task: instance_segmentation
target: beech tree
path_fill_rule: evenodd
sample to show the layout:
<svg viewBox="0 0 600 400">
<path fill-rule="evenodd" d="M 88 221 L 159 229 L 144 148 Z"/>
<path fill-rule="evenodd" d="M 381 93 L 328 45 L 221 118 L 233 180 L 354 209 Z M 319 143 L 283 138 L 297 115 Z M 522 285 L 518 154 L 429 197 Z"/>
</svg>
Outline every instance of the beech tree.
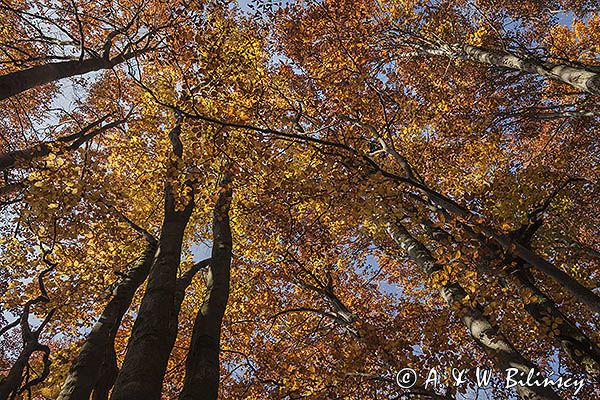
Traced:
<svg viewBox="0 0 600 400">
<path fill-rule="evenodd" d="M 600 362 L 598 123 L 600 17 L 593 1 L 424 1 L 340 0 L 287 2 L 119 1 L 88 3 L 75 1 L 1 0 L 0 5 L 0 114 L 1 228 L 0 398 L 117 399 L 246 399 L 413 398 L 468 399 L 482 395 L 496 399 L 597 399 Z M 506 368 L 518 368 L 520 378 L 551 373 L 585 381 L 580 392 L 571 387 L 506 386 Z M 410 389 L 398 385 L 396 373 L 405 368 L 417 370 L 418 379 Z M 478 368 L 491 370 L 489 386 L 478 389 L 473 371 Z M 469 370 L 466 384 L 452 380 L 452 369 Z M 431 368 L 441 373 L 436 386 L 425 382 Z"/>
</svg>

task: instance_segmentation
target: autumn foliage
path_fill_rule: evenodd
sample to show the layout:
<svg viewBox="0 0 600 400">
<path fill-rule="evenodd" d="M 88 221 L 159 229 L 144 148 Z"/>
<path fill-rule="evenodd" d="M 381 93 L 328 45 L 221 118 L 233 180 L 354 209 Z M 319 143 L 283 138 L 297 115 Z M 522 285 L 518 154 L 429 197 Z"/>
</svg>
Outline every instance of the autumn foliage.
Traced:
<svg viewBox="0 0 600 400">
<path fill-rule="evenodd" d="M 9 399 L 357 399 L 596 399 L 600 397 L 600 15 L 596 1 L 422 0 L 207 1 L 201 0 L 0 0 L 0 400 Z M 583 388 L 522 385 L 507 389 L 504 370 L 515 367 L 524 378 L 528 373 L 584 380 Z M 412 388 L 402 388 L 395 374 L 407 366 L 420 373 Z M 477 367 L 494 371 L 489 386 L 477 389 L 473 373 Z M 468 369 L 469 382 L 456 386 L 451 369 Z M 437 385 L 426 384 L 427 371 L 434 368 L 442 374 Z"/>
</svg>

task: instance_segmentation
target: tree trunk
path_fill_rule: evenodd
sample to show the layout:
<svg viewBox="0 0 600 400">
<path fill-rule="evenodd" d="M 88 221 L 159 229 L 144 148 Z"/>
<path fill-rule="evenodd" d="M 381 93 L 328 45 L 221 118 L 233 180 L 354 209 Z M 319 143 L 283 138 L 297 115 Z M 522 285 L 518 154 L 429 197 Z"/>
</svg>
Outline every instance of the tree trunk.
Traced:
<svg viewBox="0 0 600 400">
<path fill-rule="evenodd" d="M 99 377 L 93 389 L 92 400 L 108 400 L 110 391 L 114 385 L 116 379 L 119 371 L 117 365 L 116 353 L 113 345 L 108 349 L 108 353 L 102 365 Z"/>
<path fill-rule="evenodd" d="M 546 332 L 554 339 L 571 360 L 597 381 L 600 381 L 600 350 L 575 324 L 571 323 L 567 317 L 562 314 L 552 299 L 545 295 L 535 284 L 533 276 L 522 265 L 520 268 L 513 273 L 521 285 L 532 293 L 532 300 L 525 304 L 525 309 L 542 327 L 546 328 Z"/>
<path fill-rule="evenodd" d="M 26 149 L 11 151 L 0 155 L 0 172 L 4 171 L 15 166 L 20 161 L 30 161 L 37 158 L 45 157 L 51 153 L 51 148 L 53 144 L 69 143 L 67 147 L 68 150 L 75 150 L 87 141 L 92 139 L 99 134 L 107 130 L 115 127 L 124 122 L 125 119 L 118 120 L 99 127 L 109 116 L 106 116 L 88 125 L 78 132 L 73 134 L 62 137 L 56 140 L 37 144 Z"/>
<path fill-rule="evenodd" d="M 49 375 L 50 369 L 50 348 L 46 345 L 40 344 L 38 340 L 41 333 L 54 314 L 54 309 L 50 311 L 40 325 L 37 330 L 31 330 L 29 323 L 30 310 L 33 305 L 40 302 L 48 302 L 48 296 L 41 282 L 42 295 L 34 299 L 27 302 L 21 315 L 19 321 L 21 328 L 22 349 L 17 359 L 10 369 L 8 374 L 4 379 L 0 380 L 0 400 L 14 399 L 20 393 L 43 381 Z M 24 378 L 23 374 L 26 369 L 29 370 L 29 364 L 30 358 L 34 352 L 42 352 L 43 370 L 37 377 L 22 384 Z M 43 271 L 41 277 L 46 273 Z"/>
<path fill-rule="evenodd" d="M 533 318 L 536 322 L 546 329 L 546 333 L 557 342 L 558 346 L 578 365 L 594 379 L 599 380 L 600 376 L 600 349 L 574 324 L 568 318 L 562 314 L 553 300 L 547 296 L 536 286 L 535 279 L 527 268 L 522 260 L 517 260 L 518 268 L 511 273 L 517 280 L 519 285 L 532 293 L 531 301 L 523 305 L 525 309 Z M 468 228 L 467 232 L 471 237 L 483 243 L 484 247 L 490 252 L 490 259 L 482 258 L 479 263 L 484 266 L 493 258 L 502 256 L 502 250 Z M 447 232 L 432 225 L 427 219 L 424 223 L 428 234 L 434 241 L 445 240 L 452 237 Z M 535 227 L 529 235 L 521 238 L 520 243 L 527 246 L 531 237 L 535 231 Z M 484 271 L 491 272 L 489 268 L 485 267 Z"/>
<path fill-rule="evenodd" d="M 144 251 L 135 263 L 131 266 L 113 291 L 113 296 L 89 334 L 83 346 L 66 379 L 57 400 L 88 400 L 93 389 L 98 394 L 93 397 L 100 399 L 106 397 L 116 378 L 116 358 L 114 352 L 114 340 L 123 316 L 129 308 L 137 288 L 147 279 L 157 248 L 157 241 L 152 238 L 147 238 L 148 243 Z"/>
<path fill-rule="evenodd" d="M 497 234 L 494 229 L 488 227 L 482 224 L 477 224 L 475 235 L 482 235 L 491 239 L 496 245 L 500 246 L 503 250 L 517 258 L 522 260 L 533 267 L 546 274 L 571 293 L 577 299 L 588 306 L 593 311 L 600 313 L 600 297 L 572 277 L 525 246 L 513 240 L 509 236 Z M 407 183 L 424 192 L 429 200 L 436 206 L 454 216 L 465 221 L 471 221 L 476 217 L 471 212 L 461 206 L 453 200 L 421 183 L 391 174 L 386 172 L 385 175 L 395 180 Z M 465 226 L 470 229 L 469 225 Z"/>
<path fill-rule="evenodd" d="M 600 297 L 566 273 L 527 248 L 520 244 L 516 244 L 508 240 L 501 239 L 495 241 L 505 249 L 511 250 L 515 249 L 511 252 L 517 257 L 541 271 L 553 279 L 572 294 L 577 299 L 588 306 L 593 311 L 600 314 Z"/>
<path fill-rule="evenodd" d="M 162 383 L 173 344 L 170 338 L 172 327 L 170 323 L 173 319 L 177 297 L 177 274 L 180 262 L 184 232 L 194 207 L 193 189 L 190 187 L 191 198 L 181 211 L 176 211 L 175 198 L 171 186 L 167 184 L 165 190 L 164 216 L 157 254 L 151 269 L 146 290 L 128 343 L 126 355 L 111 395 L 111 400 L 160 400 L 162 390 Z M 175 156 L 182 158 L 182 145 L 179 137 L 181 119 L 178 115 L 176 126 L 170 131 L 169 135 Z"/>
<path fill-rule="evenodd" d="M 50 349 L 47 345 L 43 345 L 37 342 L 28 343 L 23 349 L 14 365 L 12 367 L 8 375 L 4 380 L 0 382 L 0 400 L 4 400 L 17 398 L 19 394 L 35 385 L 41 383 L 49 375 L 50 369 Z M 39 377 L 26 383 L 27 389 L 23 385 L 23 372 L 29 368 L 29 359 L 34 352 L 42 352 L 43 370 Z"/>
<path fill-rule="evenodd" d="M 117 377 L 111 397 L 114 400 L 125 400 L 138 399 L 143 400 L 161 399 L 162 382 L 168 360 L 172 347 L 169 342 L 165 340 L 169 335 L 169 325 L 164 321 L 171 321 L 175 296 L 177 272 L 180 262 L 183 237 L 185 229 L 193 208 L 193 201 L 188 204 L 183 211 L 175 211 L 173 194 L 169 186 L 165 191 L 165 214 L 157 254 L 151 269 L 146 290 L 128 343 L 126 355 L 121 369 Z"/>
<path fill-rule="evenodd" d="M 525 72 L 526 73 L 538 75 L 546 78 L 565 83 L 579 90 L 600 96 L 600 74 L 580 67 L 576 67 L 531 59 L 527 59 L 508 53 L 465 44 L 453 44 L 451 45 L 443 44 L 438 47 L 430 47 L 422 49 L 423 52 L 434 55 L 441 55 L 452 58 L 458 58 L 479 63 L 484 63 L 492 66 Z"/>
<path fill-rule="evenodd" d="M 169 333 L 165 339 L 165 341 L 173 347 L 178 333 L 179 313 L 185 296 L 185 292 L 187 288 L 191 283 L 196 273 L 202 269 L 207 267 L 212 260 L 209 258 L 195 264 L 186 271 L 182 276 L 178 278 L 176 285 L 175 301 L 174 303 L 172 315 L 169 324 Z"/>
<path fill-rule="evenodd" d="M 216 400 L 218 395 L 220 370 L 219 362 L 220 342 L 222 320 L 225 312 L 229 295 L 229 287 L 232 252 L 232 240 L 230 226 L 229 213 L 232 191 L 225 179 L 213 214 L 213 243 L 211 259 L 207 280 L 207 288 L 203 304 L 195 320 L 190 347 L 186 362 L 186 372 L 183 390 L 180 395 L 180 399 L 207 400 Z"/>
<path fill-rule="evenodd" d="M 524 378 L 534 367 L 512 346 L 500 332 L 496 330 L 484 314 L 480 306 L 470 307 L 462 305 L 462 301 L 466 294 L 463 288 L 457 283 L 448 283 L 440 289 L 440 293 L 449 305 L 460 304 L 461 308 L 461 320 L 477 343 L 492 359 L 499 370 L 510 368 L 517 368 Z M 423 271 L 428 276 L 444 268 L 435 261 L 427 248 L 409 233 L 403 225 L 397 223 L 388 225 L 387 230 L 389 234 L 399 247 L 405 251 L 410 259 L 418 265 Z M 524 399 L 561 399 L 551 388 L 537 387 L 529 387 L 519 385 L 516 389 L 520 397 Z"/>
<path fill-rule="evenodd" d="M 16 394 L 21 386 L 23 378 L 23 373 L 25 370 L 31 356 L 34 352 L 42 350 L 39 343 L 35 342 L 31 342 L 25 344 L 17 359 L 11 368 L 8 374 L 0 383 L 0 400 L 5 400 L 9 399 L 9 396 Z"/>
<path fill-rule="evenodd" d="M 13 72 L 0 76 L 0 100 L 8 98 L 35 87 L 58 80 L 69 77 L 81 75 L 94 71 L 105 69 L 109 69 L 135 56 L 134 51 L 124 56 L 120 56 L 112 59 L 98 57 L 84 60 L 75 60 L 52 63 L 36 66 L 26 69 Z"/>
</svg>

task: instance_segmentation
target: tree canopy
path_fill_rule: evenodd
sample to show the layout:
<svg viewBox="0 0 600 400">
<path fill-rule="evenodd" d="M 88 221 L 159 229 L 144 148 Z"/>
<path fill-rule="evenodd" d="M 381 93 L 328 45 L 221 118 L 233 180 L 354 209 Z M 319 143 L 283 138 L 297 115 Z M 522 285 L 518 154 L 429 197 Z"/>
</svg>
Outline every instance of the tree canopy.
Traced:
<svg viewBox="0 0 600 400">
<path fill-rule="evenodd" d="M 0 0 L 0 299 L 0 399 L 19 399 L 360 399 L 597 399 L 600 393 L 600 11 L 595 1 L 377 0 L 208 1 L 202 0 Z M 534 374 L 584 380 L 581 388 L 520 384 L 508 389 L 504 371 L 516 367 L 521 378 Z M 406 367 L 419 372 L 413 387 L 402 387 L 396 374 Z M 483 389 L 475 385 L 475 368 L 492 370 L 491 383 Z M 468 370 L 469 381 L 458 386 L 452 370 Z M 437 386 L 426 382 L 427 371 L 434 368 L 441 374 Z"/>
</svg>

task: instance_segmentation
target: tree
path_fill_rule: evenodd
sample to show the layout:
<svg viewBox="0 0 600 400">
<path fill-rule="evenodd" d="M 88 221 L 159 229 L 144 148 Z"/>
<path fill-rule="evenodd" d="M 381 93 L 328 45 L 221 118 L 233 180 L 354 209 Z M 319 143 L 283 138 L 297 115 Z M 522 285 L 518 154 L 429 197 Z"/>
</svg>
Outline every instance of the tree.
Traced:
<svg viewBox="0 0 600 400">
<path fill-rule="evenodd" d="M 0 14 L 14 22 L 14 32 L 0 28 L 0 83 L 4 81 L 0 128 L 1 212 L 0 241 L 0 289 L 5 293 L 0 320 L 0 392 L 6 397 L 79 399 L 238 398 L 294 399 L 299 398 L 472 398 L 478 389 L 471 384 L 457 385 L 448 370 L 492 368 L 490 387 L 482 389 L 489 398 L 590 399 L 597 397 L 591 382 L 576 394 L 573 388 L 506 387 L 505 368 L 517 366 L 523 375 L 550 369 L 568 378 L 598 377 L 599 253 L 597 57 L 598 17 L 590 1 L 506 2 L 338 0 L 237 5 L 232 2 L 56 2 L 20 0 L 0 2 Z M 412 389 L 401 388 L 394 374 L 409 366 L 421 376 Z M 424 376 L 433 367 L 442 375 L 437 386 L 425 385 Z"/>
</svg>

